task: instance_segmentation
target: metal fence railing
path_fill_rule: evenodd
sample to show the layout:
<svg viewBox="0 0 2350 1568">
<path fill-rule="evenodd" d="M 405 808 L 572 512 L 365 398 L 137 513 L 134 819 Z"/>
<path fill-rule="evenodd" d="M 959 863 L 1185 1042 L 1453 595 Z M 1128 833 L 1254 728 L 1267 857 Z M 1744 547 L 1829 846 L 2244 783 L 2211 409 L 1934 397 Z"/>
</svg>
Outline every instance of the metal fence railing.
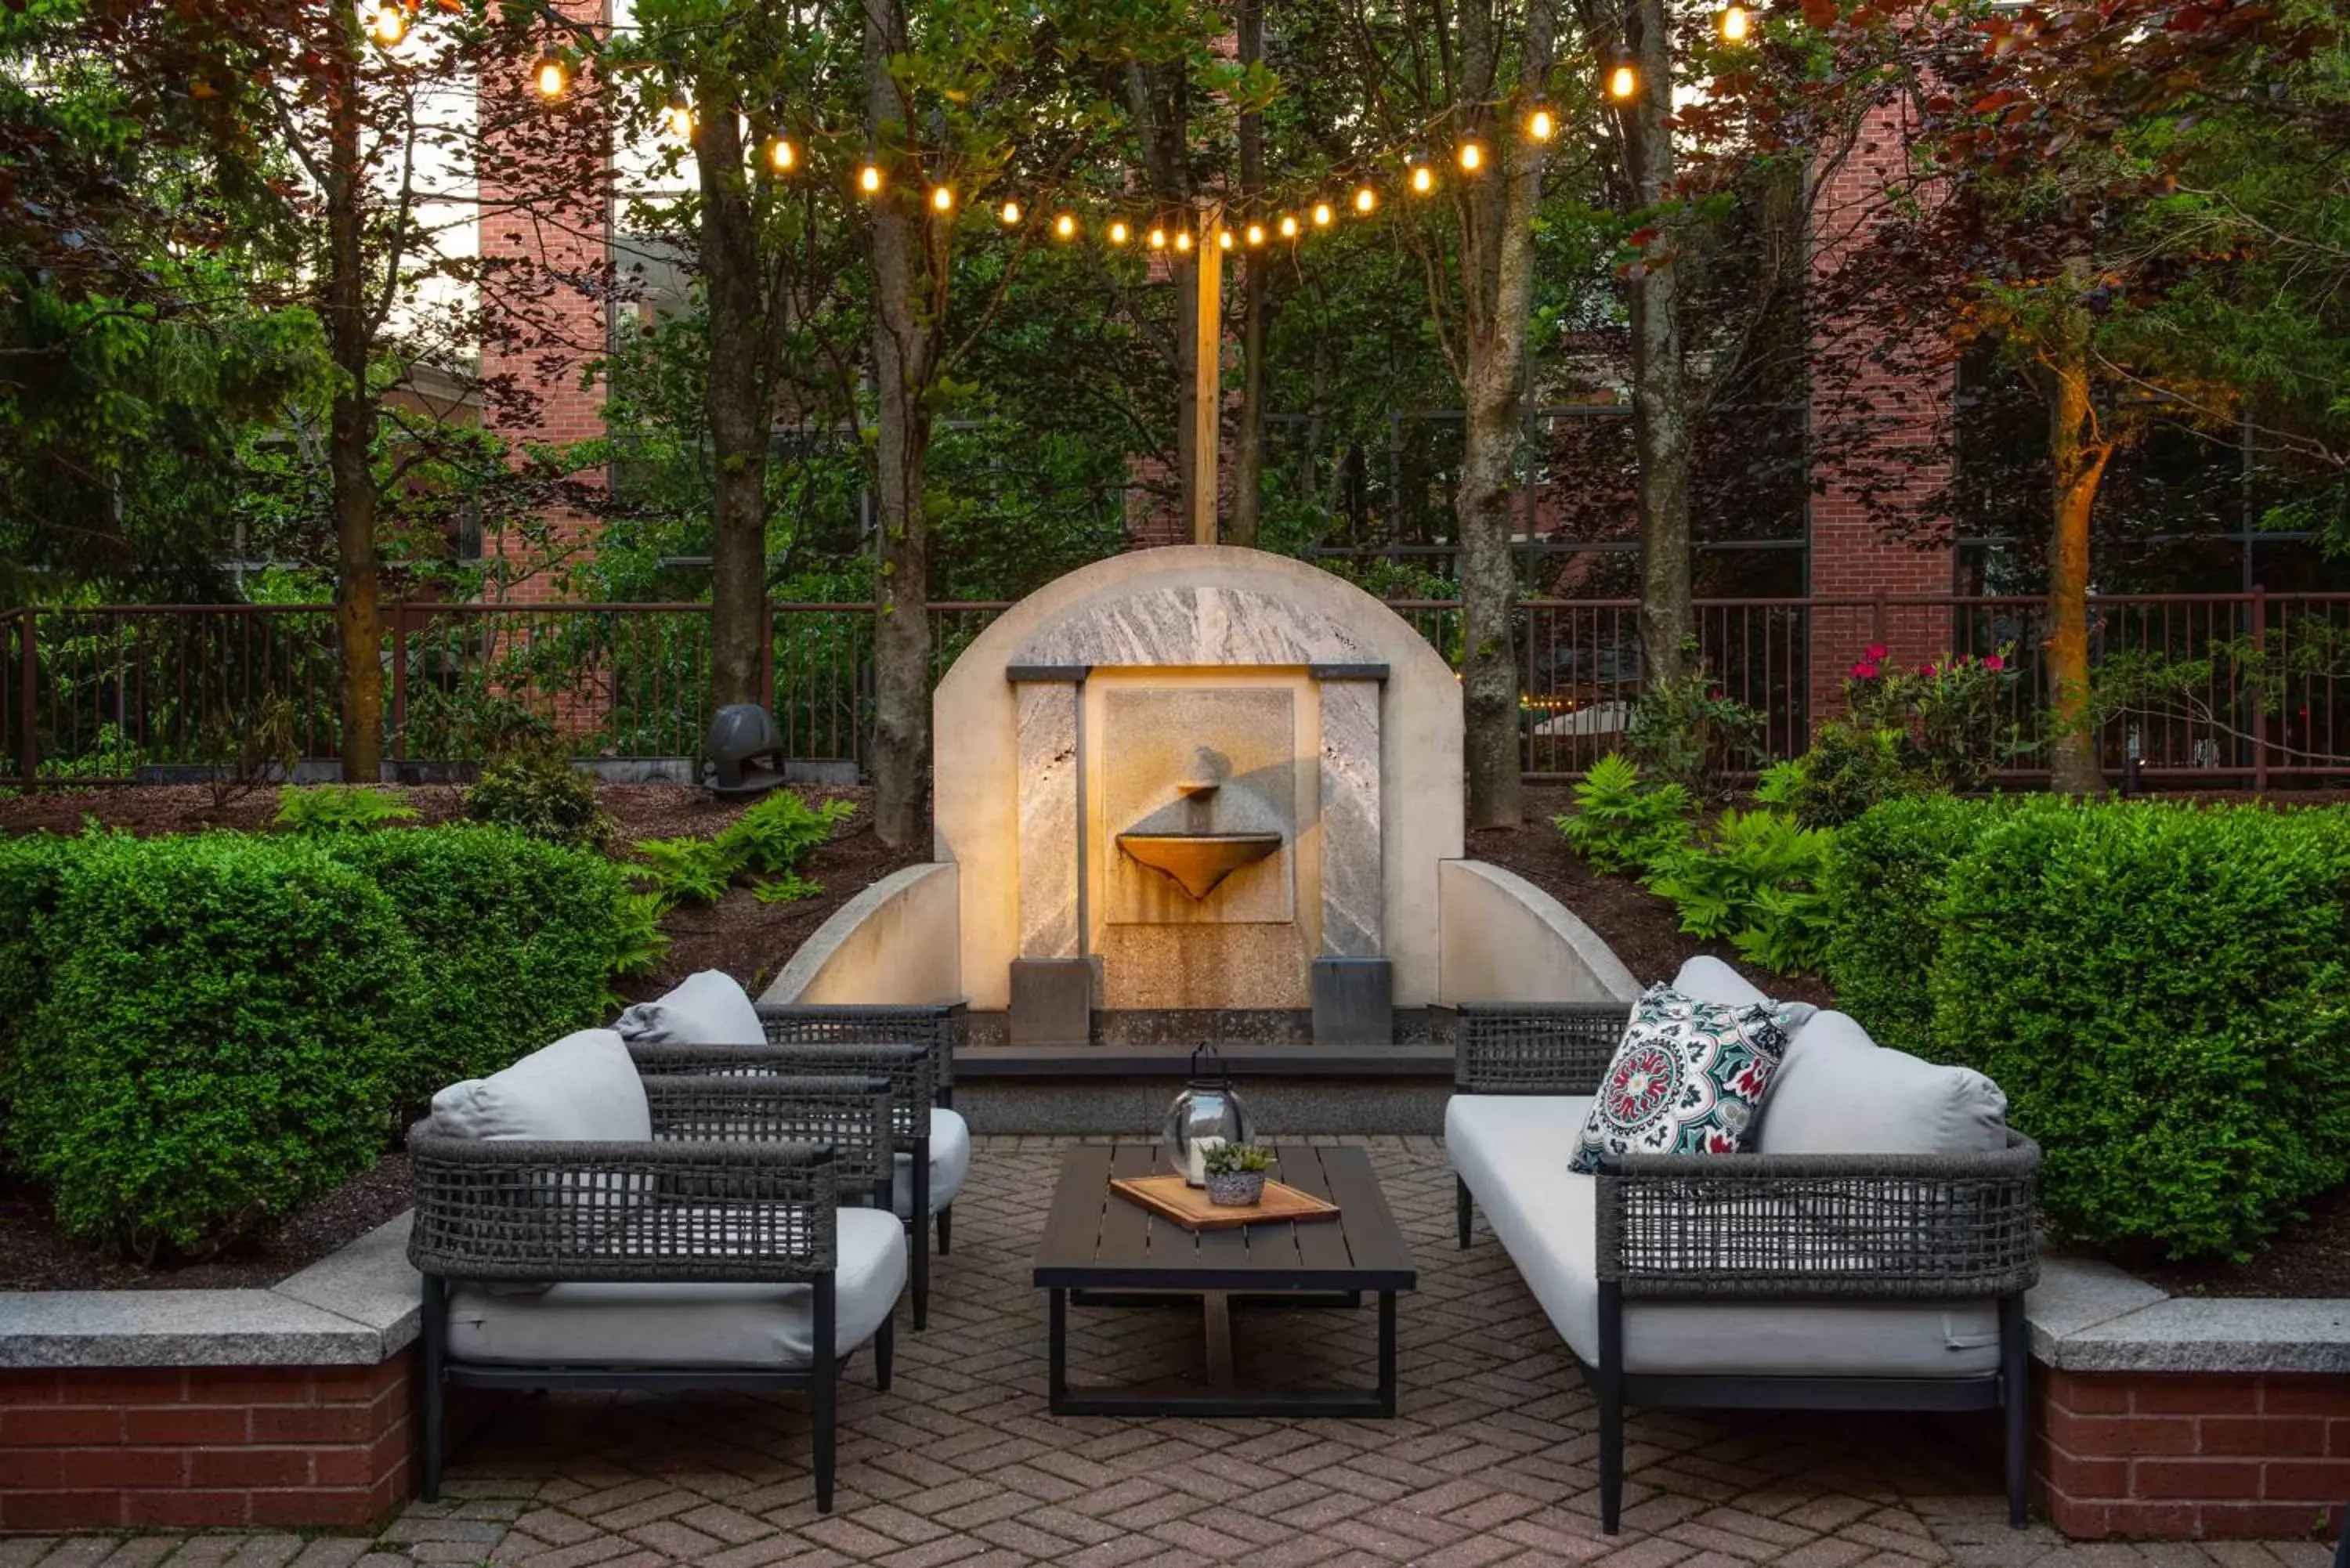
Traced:
<svg viewBox="0 0 2350 1568">
<path fill-rule="evenodd" d="M 0 613 L 0 784 L 99 784 L 166 776 L 161 770 L 225 765 L 264 728 L 305 759 L 333 758 L 340 745 L 339 655 L 330 607 L 227 604 L 24 607 Z M 477 761 L 526 731 L 560 734 L 582 754 L 637 759 L 692 757 L 711 711 L 710 608 L 701 604 L 407 605 L 388 609 L 382 649 L 386 754 L 399 763 Z M 2133 755 L 2147 782 L 2219 786 L 2350 775 L 2350 595 L 2253 594 L 2103 597 L 2091 602 L 2092 655 L 2102 663 L 2154 657 L 2171 666 L 2165 701 L 2114 716 L 2100 739 L 2116 772 Z M 1824 597 L 1700 600 L 1700 641 L 1710 671 L 1725 694 L 1762 711 L 1767 756 L 1794 755 L 1836 698 L 1846 670 L 1867 645 L 1883 642 L 1903 661 L 2004 649 L 2018 665 L 2011 721 L 2026 738 L 2044 738 L 2046 603 L 2035 597 Z M 1517 607 L 1524 769 L 1534 779 L 1571 778 L 1618 744 L 1642 683 L 1637 605 L 1631 600 L 1533 599 Z M 873 607 L 868 604 L 774 604 L 762 679 L 790 757 L 864 767 L 872 723 Z M 930 607 L 933 681 L 1007 605 L 939 602 Z M 1403 600 L 1392 607 L 1456 665 L 1462 638 L 1458 600 Z"/>
</svg>

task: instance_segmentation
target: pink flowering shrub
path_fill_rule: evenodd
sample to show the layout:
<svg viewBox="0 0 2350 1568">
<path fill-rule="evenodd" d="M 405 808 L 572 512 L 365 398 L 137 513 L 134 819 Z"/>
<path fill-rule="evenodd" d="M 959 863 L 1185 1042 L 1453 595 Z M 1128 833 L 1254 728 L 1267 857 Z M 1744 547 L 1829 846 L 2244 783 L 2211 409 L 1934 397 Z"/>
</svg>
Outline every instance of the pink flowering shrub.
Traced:
<svg viewBox="0 0 2350 1568">
<path fill-rule="evenodd" d="M 1966 792 L 1986 789 L 2002 763 L 2031 749 L 2012 719 L 2012 686 L 2019 678 L 2011 644 L 1982 657 L 1946 653 L 1908 671 L 1893 666 L 1884 644 L 1872 644 L 1854 664 L 1844 689 L 1847 724 L 1870 732 L 1891 732 L 1905 769 L 1936 787 Z"/>
</svg>

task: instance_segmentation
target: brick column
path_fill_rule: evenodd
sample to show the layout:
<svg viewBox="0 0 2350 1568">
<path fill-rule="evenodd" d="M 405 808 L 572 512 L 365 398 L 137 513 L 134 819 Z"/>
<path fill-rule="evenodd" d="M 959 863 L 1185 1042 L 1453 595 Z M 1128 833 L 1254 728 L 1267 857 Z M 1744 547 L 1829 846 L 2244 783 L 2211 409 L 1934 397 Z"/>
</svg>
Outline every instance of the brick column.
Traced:
<svg viewBox="0 0 2350 1568">
<path fill-rule="evenodd" d="M 510 60 L 482 83 L 484 118 L 505 128 L 491 132 L 480 180 L 479 251 L 485 264 L 485 302 L 506 330 L 484 337 L 480 370 L 488 391 L 484 423 L 515 445 L 570 443 L 604 435 L 602 383 L 582 381 L 583 365 L 604 355 L 609 341 L 610 253 L 606 181 L 588 175 L 598 152 L 609 159 L 606 123 L 592 84 L 576 81 L 569 95 L 553 103 L 539 99 L 530 88 L 531 57 Z M 595 519 L 575 509 L 551 505 L 542 512 L 554 552 L 567 557 L 549 571 L 536 559 L 546 550 L 507 533 L 484 535 L 484 555 L 505 563 L 515 580 L 490 588 L 491 597 L 526 604 L 567 598 L 559 580 L 564 568 L 592 550 Z M 556 8 L 584 24 L 606 23 L 604 0 L 556 0 Z"/>
<path fill-rule="evenodd" d="M 1952 551 L 1945 545 L 1922 549 L 1904 540 L 1885 538 L 1881 499 L 1875 511 L 1863 497 L 1864 478 L 1821 446 L 1822 427 L 1865 399 L 1872 425 L 1871 445 L 1878 452 L 1932 445 L 1953 413 L 1953 373 L 1938 343 L 1899 344 L 1856 369 L 1848 385 L 1827 386 L 1822 351 L 1860 331 L 1882 336 L 1881 327 L 1826 317 L 1814 323 L 1812 404 L 1814 493 L 1809 504 L 1810 589 L 1814 597 L 1949 596 L 1953 585 Z M 1906 102 L 1873 110 L 1860 127 L 1858 145 L 1823 189 L 1812 218 L 1812 275 L 1815 282 L 1833 274 L 1866 238 L 1889 183 L 1905 174 L 1909 161 Z M 1948 611 L 1918 607 L 1887 609 L 1882 616 L 1874 607 L 1813 610 L 1809 630 L 1811 719 L 1815 723 L 1841 710 L 1841 684 L 1865 647 L 1882 640 L 1896 664 L 1919 665 L 1948 649 L 1951 634 Z M 1948 462 L 1916 464 L 1891 485 L 1906 512 L 1919 512 L 1950 477 Z"/>
</svg>

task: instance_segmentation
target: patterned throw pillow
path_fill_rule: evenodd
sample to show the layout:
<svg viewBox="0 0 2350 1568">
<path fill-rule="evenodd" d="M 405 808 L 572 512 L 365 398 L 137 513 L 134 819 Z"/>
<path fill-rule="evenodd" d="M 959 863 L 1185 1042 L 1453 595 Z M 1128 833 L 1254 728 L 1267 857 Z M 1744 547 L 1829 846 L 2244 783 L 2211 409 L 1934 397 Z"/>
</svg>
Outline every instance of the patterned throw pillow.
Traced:
<svg viewBox="0 0 2350 1568">
<path fill-rule="evenodd" d="M 1626 1034 L 1604 1076 L 1569 1168 L 1594 1173 L 1605 1155 L 1629 1153 L 1672 1154 L 1739 1153 L 1787 1044 L 1774 1007 L 1761 1004 L 1735 1005 L 1699 1002 L 1661 984 L 1652 987 L 1635 1003 Z"/>
</svg>

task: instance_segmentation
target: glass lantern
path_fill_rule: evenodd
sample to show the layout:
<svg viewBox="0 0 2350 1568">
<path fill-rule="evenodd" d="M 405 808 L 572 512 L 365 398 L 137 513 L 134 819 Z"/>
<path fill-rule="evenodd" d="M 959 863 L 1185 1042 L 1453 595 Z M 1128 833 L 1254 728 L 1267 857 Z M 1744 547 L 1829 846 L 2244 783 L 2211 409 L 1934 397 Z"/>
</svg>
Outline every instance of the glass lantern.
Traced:
<svg viewBox="0 0 2350 1568">
<path fill-rule="evenodd" d="M 1208 1150 L 1224 1143 L 1251 1143 L 1253 1134 L 1252 1119 L 1212 1044 L 1193 1051 L 1189 1082 L 1171 1105 L 1166 1119 L 1161 1147 L 1169 1168 L 1196 1188 L 1205 1186 L 1204 1158 Z"/>
</svg>

